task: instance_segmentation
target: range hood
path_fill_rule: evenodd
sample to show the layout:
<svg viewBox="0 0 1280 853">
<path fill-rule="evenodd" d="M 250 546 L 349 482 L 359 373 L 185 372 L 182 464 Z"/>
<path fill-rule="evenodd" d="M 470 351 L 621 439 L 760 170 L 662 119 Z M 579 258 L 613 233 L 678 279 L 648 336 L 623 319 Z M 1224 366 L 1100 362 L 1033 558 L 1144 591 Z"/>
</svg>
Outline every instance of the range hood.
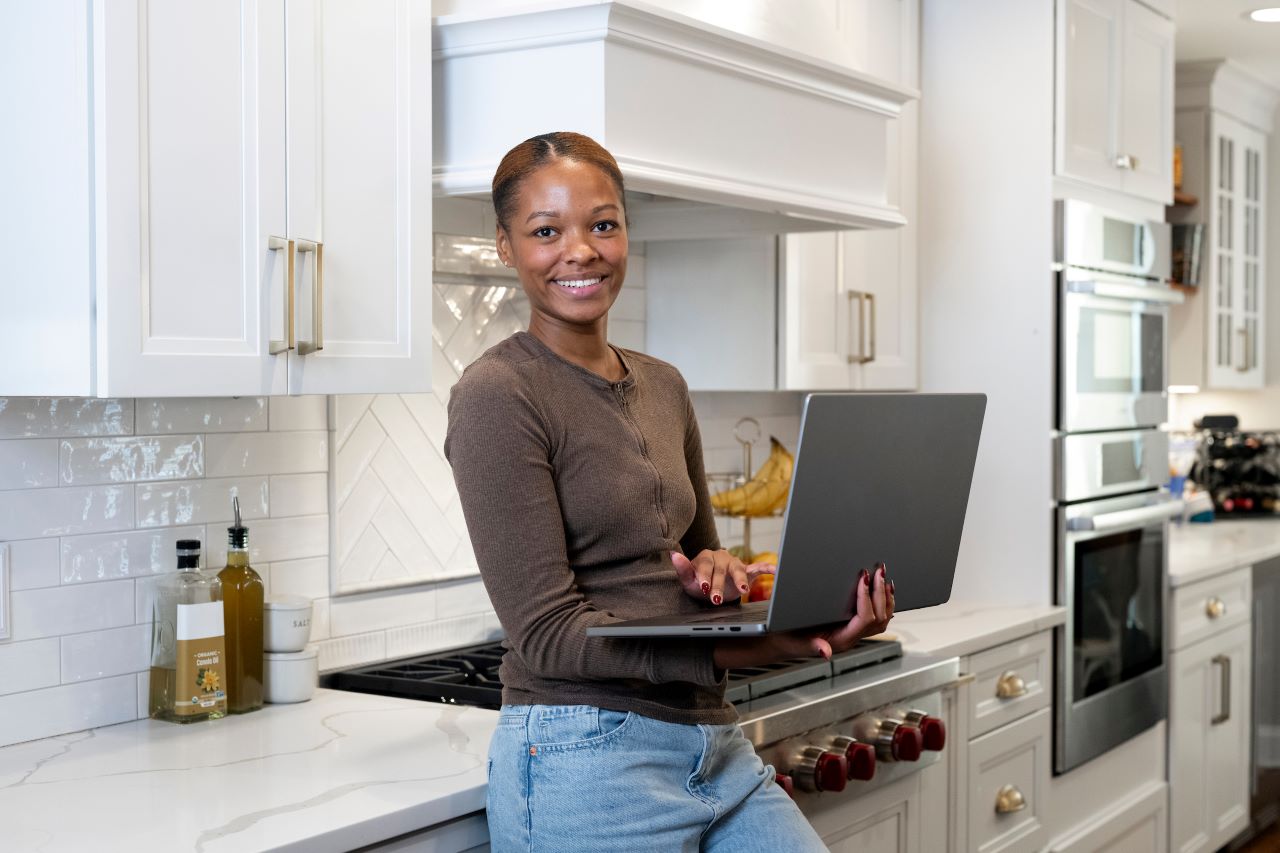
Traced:
<svg viewBox="0 0 1280 853">
<path fill-rule="evenodd" d="M 498 4 L 475 4 L 491 13 L 457 14 L 436 18 L 434 48 L 434 183 L 437 196 L 486 197 L 500 157 L 520 140 L 552 130 L 575 130 L 595 138 L 614 154 L 625 176 L 633 235 L 642 239 L 670 239 L 821 230 L 888 228 L 905 224 L 901 212 L 887 201 L 888 131 L 906 102 L 918 97 L 916 90 L 630 0 L 536 7 L 492 13 Z"/>
</svg>

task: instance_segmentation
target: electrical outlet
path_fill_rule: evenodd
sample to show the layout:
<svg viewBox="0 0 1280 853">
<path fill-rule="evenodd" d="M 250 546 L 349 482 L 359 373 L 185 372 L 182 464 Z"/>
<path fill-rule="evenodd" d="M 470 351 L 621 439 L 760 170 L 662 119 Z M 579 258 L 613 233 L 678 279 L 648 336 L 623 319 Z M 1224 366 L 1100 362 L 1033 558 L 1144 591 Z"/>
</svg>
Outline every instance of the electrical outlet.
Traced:
<svg viewBox="0 0 1280 853">
<path fill-rule="evenodd" d="M 8 543 L 0 542 L 0 640 L 8 640 L 11 634 L 9 611 L 10 573 L 10 552 Z"/>
</svg>

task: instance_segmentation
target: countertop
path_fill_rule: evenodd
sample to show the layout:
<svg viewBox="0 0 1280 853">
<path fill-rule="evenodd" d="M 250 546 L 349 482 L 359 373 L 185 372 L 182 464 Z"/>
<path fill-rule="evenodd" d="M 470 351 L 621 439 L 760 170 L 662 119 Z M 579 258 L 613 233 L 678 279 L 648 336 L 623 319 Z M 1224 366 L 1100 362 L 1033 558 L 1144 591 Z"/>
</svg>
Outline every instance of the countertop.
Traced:
<svg viewBox="0 0 1280 853">
<path fill-rule="evenodd" d="M 486 710 L 320 689 L 311 701 L 294 705 L 269 705 L 252 714 L 186 725 L 143 720 L 0 748 L 0 848 L 16 851 L 172 851 L 350 850 L 484 809 L 485 755 L 498 713 Z"/>
<path fill-rule="evenodd" d="M 977 602 L 952 601 L 940 606 L 901 613 L 894 616 L 888 633 L 896 636 L 908 651 L 940 656 L 964 656 L 1062 624 L 1066 619 L 1065 607 L 1049 605 L 1014 605 Z"/>
<path fill-rule="evenodd" d="M 1274 519 L 1218 520 L 1208 523 L 1188 523 L 1170 526 L 1169 549 L 1169 571 L 1170 585 L 1174 588 L 1280 555 L 1280 517 Z"/>
</svg>

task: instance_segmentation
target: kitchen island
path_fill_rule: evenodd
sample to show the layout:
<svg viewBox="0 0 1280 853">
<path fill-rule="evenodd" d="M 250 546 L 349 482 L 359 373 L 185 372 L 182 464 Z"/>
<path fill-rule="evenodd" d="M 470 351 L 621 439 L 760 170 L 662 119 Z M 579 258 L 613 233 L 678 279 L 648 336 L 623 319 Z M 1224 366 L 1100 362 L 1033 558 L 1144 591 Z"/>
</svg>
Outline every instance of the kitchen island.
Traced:
<svg viewBox="0 0 1280 853">
<path fill-rule="evenodd" d="M 457 820 L 484 810 L 487 748 L 498 713 L 486 710 L 319 689 L 311 701 L 295 705 L 268 705 L 253 714 L 185 725 L 142 720 L 0 748 L 0 847 L 12 851 L 224 851 L 239 853 L 265 850 L 346 851 L 443 823 L 452 850 L 464 850 L 487 841 L 482 819 Z"/>
</svg>

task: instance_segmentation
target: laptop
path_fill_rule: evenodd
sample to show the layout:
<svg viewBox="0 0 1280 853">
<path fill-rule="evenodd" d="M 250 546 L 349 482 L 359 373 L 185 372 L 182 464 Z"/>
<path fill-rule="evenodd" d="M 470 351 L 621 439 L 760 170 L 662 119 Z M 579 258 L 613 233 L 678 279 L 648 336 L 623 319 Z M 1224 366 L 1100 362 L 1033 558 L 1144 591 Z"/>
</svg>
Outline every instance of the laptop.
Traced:
<svg viewBox="0 0 1280 853">
<path fill-rule="evenodd" d="M 816 393 L 806 395 L 772 595 L 768 601 L 707 607 L 705 611 L 639 619 L 588 628 L 588 636 L 623 637 L 754 635 L 847 622 L 857 605 L 852 597 L 860 572 L 884 561 L 895 584 L 895 612 L 939 605 L 949 600 L 986 405 L 985 394 L 858 394 Z"/>
</svg>

